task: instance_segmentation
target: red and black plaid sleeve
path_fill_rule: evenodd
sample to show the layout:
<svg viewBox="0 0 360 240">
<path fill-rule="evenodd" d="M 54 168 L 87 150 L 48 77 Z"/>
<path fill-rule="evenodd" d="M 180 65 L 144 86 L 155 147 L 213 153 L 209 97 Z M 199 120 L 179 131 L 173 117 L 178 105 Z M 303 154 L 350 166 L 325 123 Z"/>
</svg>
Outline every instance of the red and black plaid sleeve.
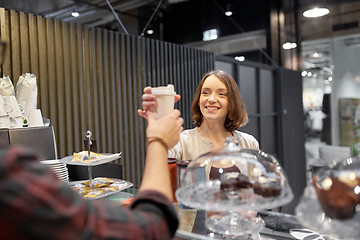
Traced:
<svg viewBox="0 0 360 240">
<path fill-rule="evenodd" d="M 21 148 L 13 147 L 12 149 L 0 149 L 0 220 L 1 238 L 8 239 L 126 239 L 171 239 L 175 232 L 178 225 L 178 219 L 170 201 L 161 193 L 153 191 L 140 192 L 135 199 L 130 208 L 124 208 L 114 205 L 110 201 L 102 200 L 85 200 L 67 185 L 56 178 L 55 174 L 44 165 L 38 162 L 35 155 L 25 152 Z"/>
</svg>

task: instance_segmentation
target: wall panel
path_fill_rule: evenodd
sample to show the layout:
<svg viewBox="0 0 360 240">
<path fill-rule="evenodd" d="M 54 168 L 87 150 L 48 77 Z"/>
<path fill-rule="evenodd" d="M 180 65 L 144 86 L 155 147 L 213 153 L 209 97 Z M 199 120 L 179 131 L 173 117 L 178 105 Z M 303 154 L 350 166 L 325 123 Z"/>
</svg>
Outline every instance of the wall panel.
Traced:
<svg viewBox="0 0 360 240">
<path fill-rule="evenodd" d="M 191 128 L 191 102 L 198 83 L 204 73 L 214 68 L 214 54 L 174 44 L 133 36 L 126 36 L 120 33 L 102 29 L 89 28 L 32 15 L 8 10 L 0 8 L 0 38 L 9 44 L 3 66 L 5 76 L 9 74 L 15 86 L 19 77 L 22 73 L 31 72 L 37 76 L 38 92 L 38 106 L 42 111 L 44 117 L 50 118 L 55 130 L 58 152 L 60 158 L 82 150 L 85 131 L 90 129 L 98 143 L 98 151 L 103 152 L 123 152 L 122 161 L 124 165 L 125 178 L 138 186 L 140 182 L 145 160 L 145 135 L 146 121 L 138 116 L 136 110 L 141 107 L 141 99 L 142 89 L 149 85 L 154 86 L 174 84 L 177 92 L 182 94 L 182 99 L 175 107 L 180 109 L 185 120 L 184 128 Z"/>
</svg>

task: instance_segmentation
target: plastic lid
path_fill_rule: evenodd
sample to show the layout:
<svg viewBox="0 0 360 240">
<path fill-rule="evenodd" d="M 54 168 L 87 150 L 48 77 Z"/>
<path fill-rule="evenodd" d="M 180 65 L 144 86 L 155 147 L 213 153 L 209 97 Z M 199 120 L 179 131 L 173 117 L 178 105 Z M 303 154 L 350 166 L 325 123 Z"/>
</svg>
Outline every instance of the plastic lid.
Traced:
<svg viewBox="0 0 360 240">
<path fill-rule="evenodd" d="M 174 85 L 170 84 L 168 85 L 166 86 L 168 87 L 163 86 L 157 87 L 152 88 L 152 94 L 157 95 L 176 95 L 176 92 L 174 90 Z"/>
</svg>

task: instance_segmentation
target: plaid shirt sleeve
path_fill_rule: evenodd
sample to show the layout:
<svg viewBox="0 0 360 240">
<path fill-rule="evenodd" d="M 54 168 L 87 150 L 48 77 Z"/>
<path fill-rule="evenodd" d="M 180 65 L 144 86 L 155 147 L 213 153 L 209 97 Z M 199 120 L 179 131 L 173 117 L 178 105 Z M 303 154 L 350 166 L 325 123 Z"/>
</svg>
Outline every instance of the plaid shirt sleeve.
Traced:
<svg viewBox="0 0 360 240">
<path fill-rule="evenodd" d="M 8 239 L 134 239 L 171 239 L 178 227 L 178 219 L 170 200 L 160 193 L 155 191 L 144 191 L 139 193 L 129 208 L 119 207 L 106 200 L 85 200 L 67 185 L 56 178 L 55 174 L 44 165 L 38 162 L 36 156 L 18 147 L 13 147 L 9 149 L 0 148 L 0 220 L 1 238 Z"/>
</svg>

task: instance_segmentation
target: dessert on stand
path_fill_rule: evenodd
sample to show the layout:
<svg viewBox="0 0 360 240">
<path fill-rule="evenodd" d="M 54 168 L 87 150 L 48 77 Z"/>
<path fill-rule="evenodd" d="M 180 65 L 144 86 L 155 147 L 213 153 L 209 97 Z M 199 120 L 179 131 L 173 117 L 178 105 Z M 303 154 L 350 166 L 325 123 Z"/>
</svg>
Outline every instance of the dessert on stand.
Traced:
<svg viewBox="0 0 360 240">
<path fill-rule="evenodd" d="M 296 210 L 297 217 L 304 226 L 310 229 L 329 236 L 340 239 L 360 239 L 360 231 L 359 227 L 360 217 L 360 157 L 350 157 L 327 168 L 322 168 L 313 174 L 312 185 L 307 186 Z"/>
<path fill-rule="evenodd" d="M 100 177 L 92 178 L 92 167 L 107 163 L 115 160 L 121 158 L 121 153 L 111 154 L 103 154 L 95 153 L 90 151 L 92 143 L 91 138 L 92 134 L 91 131 L 87 131 L 85 135 L 87 139 L 88 145 L 86 151 L 79 152 L 61 159 L 61 162 L 71 165 L 83 166 L 88 168 L 88 180 L 75 181 L 69 182 L 70 186 L 76 191 L 80 193 L 84 198 L 95 199 L 105 197 L 111 194 L 119 192 L 134 185 L 132 183 L 124 180 L 115 178 Z"/>
<path fill-rule="evenodd" d="M 179 207 L 186 208 L 193 208 L 207 211 L 205 224 L 208 229 L 219 234 L 232 235 L 240 236 L 252 233 L 254 238 L 260 237 L 258 231 L 265 225 L 261 218 L 257 216 L 256 212 L 261 210 L 277 208 L 286 204 L 292 200 L 293 195 L 286 176 L 278 162 L 274 157 L 259 150 L 240 149 L 239 144 L 239 139 L 235 138 L 227 138 L 225 150 L 207 153 L 190 162 L 182 178 L 181 186 L 176 192 L 176 196 L 179 203 Z"/>
</svg>

